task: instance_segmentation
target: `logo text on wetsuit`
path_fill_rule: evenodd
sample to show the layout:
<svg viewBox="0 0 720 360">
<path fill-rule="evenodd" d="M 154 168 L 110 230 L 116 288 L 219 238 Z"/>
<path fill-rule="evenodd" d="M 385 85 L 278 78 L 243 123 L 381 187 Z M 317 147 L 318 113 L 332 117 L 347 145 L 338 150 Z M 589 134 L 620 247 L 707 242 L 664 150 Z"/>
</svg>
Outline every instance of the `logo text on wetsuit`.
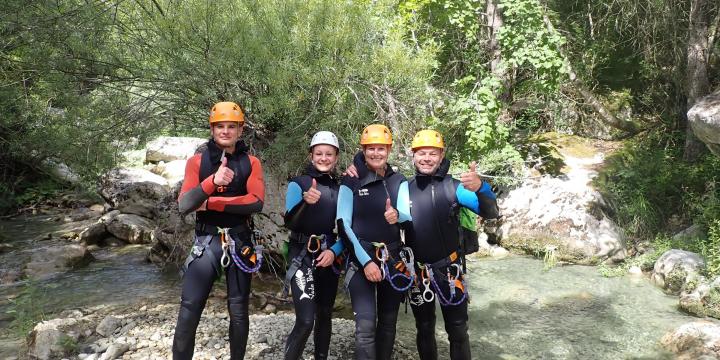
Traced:
<svg viewBox="0 0 720 360">
<path fill-rule="evenodd" d="M 358 195 L 361 196 L 365 196 L 369 195 L 369 190 L 367 189 L 359 189 L 358 191 Z"/>
</svg>

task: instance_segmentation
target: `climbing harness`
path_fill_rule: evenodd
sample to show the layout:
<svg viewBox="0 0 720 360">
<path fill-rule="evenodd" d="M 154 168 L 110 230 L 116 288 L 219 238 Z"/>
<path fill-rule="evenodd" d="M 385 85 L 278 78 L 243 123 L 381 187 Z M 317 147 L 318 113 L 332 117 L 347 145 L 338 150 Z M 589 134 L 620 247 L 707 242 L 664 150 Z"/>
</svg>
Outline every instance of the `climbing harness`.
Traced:
<svg viewBox="0 0 720 360">
<path fill-rule="evenodd" d="M 299 253 L 292 260 L 285 277 L 283 292 L 283 296 L 287 296 L 289 294 L 289 290 L 292 279 L 297 275 L 303 274 L 306 277 L 310 277 L 313 270 L 316 266 L 317 255 L 323 251 L 328 249 L 327 242 L 328 236 L 324 234 L 318 235 L 313 234 L 309 236 L 305 245 Z M 303 268 L 303 261 L 307 254 L 311 254 L 312 259 L 311 264 L 305 272 L 297 272 Z M 341 272 L 336 269 L 334 263 L 343 263 L 338 255 L 331 266 L 335 274 L 337 275 Z M 312 280 L 307 280 L 307 278 L 303 284 L 312 282 Z M 296 235 L 300 238 L 303 238 L 303 235 Z"/>
<path fill-rule="evenodd" d="M 426 266 L 427 274 L 429 279 L 441 305 L 446 306 L 452 306 L 461 304 L 468 296 L 465 281 L 462 275 L 461 265 L 457 263 L 453 263 L 447 267 L 447 271 L 446 276 L 449 289 L 449 296 L 446 297 L 441 290 L 439 285 L 436 280 L 432 266 Z M 457 288 L 461 291 L 462 295 L 456 300 L 452 300 L 455 298 Z M 451 268 L 455 270 L 453 274 Z M 425 283 L 425 279 L 423 279 L 423 283 Z"/>
<path fill-rule="evenodd" d="M 241 247 L 240 254 L 244 257 L 248 259 L 253 266 L 246 265 L 238 255 L 236 251 L 236 243 L 230 233 L 231 228 L 218 228 L 218 233 L 220 234 L 220 238 L 222 250 L 222 255 L 220 263 L 223 268 L 226 268 L 231 265 L 231 260 L 241 271 L 248 273 L 253 273 L 258 272 L 263 262 L 263 245 L 256 244 L 252 247 L 245 245 Z"/>
</svg>

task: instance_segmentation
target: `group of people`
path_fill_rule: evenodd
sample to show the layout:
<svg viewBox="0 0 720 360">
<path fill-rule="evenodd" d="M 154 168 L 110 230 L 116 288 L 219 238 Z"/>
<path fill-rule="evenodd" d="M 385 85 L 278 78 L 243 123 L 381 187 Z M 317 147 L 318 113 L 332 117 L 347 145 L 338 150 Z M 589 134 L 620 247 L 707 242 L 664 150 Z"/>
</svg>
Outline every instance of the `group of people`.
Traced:
<svg viewBox="0 0 720 360">
<path fill-rule="evenodd" d="M 399 308 L 402 301 L 410 302 L 417 329 L 417 347 L 420 359 L 438 359 L 435 335 L 435 299 L 439 301 L 449 341 L 451 359 L 471 359 L 468 331 L 468 299 L 460 240 L 459 210 L 462 206 L 485 218 L 497 218 L 498 211 L 494 193 L 475 171 L 474 164 L 456 180 L 451 176 L 442 135 L 434 130 L 420 130 L 413 138 L 412 147 L 415 176 L 409 180 L 387 163 L 393 143 L 391 131 L 385 125 L 371 124 L 360 135 L 361 148 L 340 180 L 336 170 L 340 149 L 338 137 L 330 131 L 318 131 L 309 143 L 309 163 L 303 175 L 289 180 L 286 194 L 285 225 L 290 231 L 285 291 L 292 293 L 296 319 L 285 346 L 285 359 L 300 359 L 311 332 L 314 336 L 315 359 L 327 359 L 330 341 L 332 311 L 341 275 L 345 273 L 343 285 L 349 293 L 355 318 L 355 359 L 391 359 Z M 263 209 L 264 195 L 262 168 L 257 158 L 247 154 L 247 146 L 240 140 L 245 116 L 237 103 L 222 102 L 212 106 L 209 119 L 212 137 L 204 151 L 188 160 L 184 181 L 179 198 L 179 208 L 183 215 L 195 211 L 197 219 L 193 246 L 185 263 L 181 303 L 172 348 L 174 359 L 192 359 L 196 329 L 213 283 L 224 271 L 228 290 L 227 302 L 230 318 L 229 340 L 232 360 L 244 358 L 249 328 L 248 303 L 252 273 L 258 270 L 263 260 L 262 249 L 252 238 L 250 215 Z"/>
</svg>

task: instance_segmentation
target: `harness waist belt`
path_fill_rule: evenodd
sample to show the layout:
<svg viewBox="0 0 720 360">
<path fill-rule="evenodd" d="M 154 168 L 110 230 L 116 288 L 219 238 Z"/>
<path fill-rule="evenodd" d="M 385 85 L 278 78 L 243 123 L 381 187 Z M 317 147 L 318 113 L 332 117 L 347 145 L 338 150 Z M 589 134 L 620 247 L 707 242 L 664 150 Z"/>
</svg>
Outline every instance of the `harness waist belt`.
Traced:
<svg viewBox="0 0 720 360">
<path fill-rule="evenodd" d="M 391 243 L 384 243 L 386 249 L 390 252 L 401 248 L 404 245 L 399 241 L 394 241 Z M 360 240 L 361 246 L 367 251 L 374 250 L 375 246 L 372 242 L 368 242 L 363 240 Z"/>
<path fill-rule="evenodd" d="M 454 251 L 447 257 L 428 265 L 430 267 L 434 269 L 438 269 L 449 266 L 453 263 L 458 259 L 458 255 L 457 251 Z"/>
<path fill-rule="evenodd" d="M 218 233 L 218 226 L 201 223 L 196 223 L 195 230 L 206 234 L 210 234 L 214 235 Z M 242 224 L 231 228 L 230 227 L 229 234 L 232 235 L 248 232 L 249 230 L 248 225 Z"/>
</svg>

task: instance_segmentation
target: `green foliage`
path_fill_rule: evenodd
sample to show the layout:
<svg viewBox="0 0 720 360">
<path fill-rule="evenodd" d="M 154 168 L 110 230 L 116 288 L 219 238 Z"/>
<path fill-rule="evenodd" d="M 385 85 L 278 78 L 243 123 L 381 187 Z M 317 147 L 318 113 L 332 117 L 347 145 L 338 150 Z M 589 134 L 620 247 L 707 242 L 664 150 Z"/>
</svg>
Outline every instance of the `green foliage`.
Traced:
<svg viewBox="0 0 720 360">
<path fill-rule="evenodd" d="M 695 223 L 706 225 L 709 219 L 720 217 L 715 200 L 718 196 L 717 191 L 711 184 L 720 176 L 720 159 L 710 154 L 694 165 L 682 161 L 683 133 L 657 129 L 627 143 L 624 149 L 609 157 L 606 162 L 607 166 L 596 181 L 597 185 L 610 201 L 615 212 L 614 217 L 618 222 L 633 238 L 652 238 L 657 232 L 681 230 L 672 226 L 666 220 L 674 216 L 684 224 Z"/>
<path fill-rule="evenodd" d="M 709 278 L 714 278 L 720 275 L 720 219 L 716 219 L 709 227 L 708 236 L 706 240 L 700 242 L 701 254 L 703 255 L 705 262 L 705 271 Z"/>
<path fill-rule="evenodd" d="M 14 299 L 10 299 L 10 306 L 7 312 L 13 316 L 13 319 L 8 329 L 19 336 L 26 336 L 38 322 L 45 320 L 45 315 L 43 309 L 43 300 L 45 294 L 37 283 L 31 282 L 27 282 L 23 287 L 20 293 Z"/>
<path fill-rule="evenodd" d="M 558 86 L 565 80 L 568 71 L 559 50 L 566 41 L 558 32 L 548 28 L 544 22 L 545 10 L 538 0 L 502 0 L 500 4 L 503 12 L 504 22 L 498 34 L 498 40 L 501 46 L 504 65 L 518 70 L 521 77 L 530 83 L 532 87 L 543 93 L 551 93 L 557 90 Z"/>
<path fill-rule="evenodd" d="M 59 337 L 57 345 L 60 346 L 64 354 L 71 354 L 76 353 L 79 349 L 79 345 L 78 340 L 70 336 L 64 334 Z"/>
</svg>

